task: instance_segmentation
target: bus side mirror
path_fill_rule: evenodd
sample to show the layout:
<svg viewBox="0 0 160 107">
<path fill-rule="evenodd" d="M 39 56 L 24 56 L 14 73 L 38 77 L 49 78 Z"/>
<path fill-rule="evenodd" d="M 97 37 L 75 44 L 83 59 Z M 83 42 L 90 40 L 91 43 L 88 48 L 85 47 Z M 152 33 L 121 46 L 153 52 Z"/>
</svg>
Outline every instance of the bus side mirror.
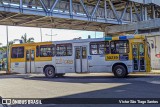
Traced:
<svg viewBox="0 0 160 107">
<path fill-rule="evenodd" d="M 152 42 L 151 44 L 151 48 L 153 49 L 154 48 L 154 44 Z"/>
</svg>

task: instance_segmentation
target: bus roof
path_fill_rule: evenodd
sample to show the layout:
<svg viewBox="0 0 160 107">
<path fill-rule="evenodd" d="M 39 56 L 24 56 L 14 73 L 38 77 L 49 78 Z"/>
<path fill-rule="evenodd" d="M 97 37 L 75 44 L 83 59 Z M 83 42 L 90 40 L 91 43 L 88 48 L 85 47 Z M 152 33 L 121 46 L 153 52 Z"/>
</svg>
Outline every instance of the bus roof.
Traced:
<svg viewBox="0 0 160 107">
<path fill-rule="evenodd" d="M 122 40 L 135 39 L 145 39 L 145 36 L 143 35 L 123 35 L 123 36 L 109 37 L 105 37 L 106 42 L 108 40 Z"/>
<path fill-rule="evenodd" d="M 101 41 L 116 40 L 121 40 L 136 39 L 145 39 L 145 36 L 143 35 L 126 35 L 122 36 L 111 37 L 97 38 L 92 38 L 84 39 L 68 40 L 54 41 L 50 42 L 52 41 L 44 42 L 36 42 L 30 43 L 16 44 L 10 45 L 13 46 L 24 46 L 31 45 L 35 45 L 40 44 L 38 45 L 45 44 L 50 44 L 54 43 L 52 44 L 65 43 L 76 43 L 91 42 Z"/>
</svg>

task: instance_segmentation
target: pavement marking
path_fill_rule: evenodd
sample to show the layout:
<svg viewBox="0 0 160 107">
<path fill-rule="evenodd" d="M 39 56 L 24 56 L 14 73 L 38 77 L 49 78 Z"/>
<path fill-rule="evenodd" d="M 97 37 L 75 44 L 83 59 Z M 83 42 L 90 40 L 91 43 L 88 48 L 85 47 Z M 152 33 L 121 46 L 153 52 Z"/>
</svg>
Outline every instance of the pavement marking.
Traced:
<svg viewBox="0 0 160 107">
<path fill-rule="evenodd" d="M 148 83 L 156 84 L 160 84 L 160 81 L 152 81 Z"/>
</svg>

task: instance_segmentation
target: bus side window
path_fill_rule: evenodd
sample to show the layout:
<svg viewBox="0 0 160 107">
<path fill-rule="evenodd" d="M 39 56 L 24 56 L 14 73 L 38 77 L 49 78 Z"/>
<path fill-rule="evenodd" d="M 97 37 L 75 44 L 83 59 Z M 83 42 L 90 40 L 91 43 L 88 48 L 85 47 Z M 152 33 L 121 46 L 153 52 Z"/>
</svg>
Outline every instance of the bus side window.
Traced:
<svg viewBox="0 0 160 107">
<path fill-rule="evenodd" d="M 140 44 L 139 46 L 140 56 L 144 56 L 144 44 Z"/>
<path fill-rule="evenodd" d="M 24 58 L 24 47 L 14 47 L 12 48 L 11 57 L 14 58 Z"/>
<path fill-rule="evenodd" d="M 90 45 L 91 55 L 94 55 L 98 54 L 98 47 L 96 43 L 93 43 Z"/>
<path fill-rule="evenodd" d="M 112 55 L 113 54 L 125 54 L 129 53 L 129 44 L 128 40 L 113 40 L 115 41 L 111 41 L 110 46 Z"/>
<path fill-rule="evenodd" d="M 105 52 L 104 48 L 105 46 L 104 42 L 103 42 L 99 44 L 99 50 L 98 50 L 100 55 L 103 55 Z"/>
<path fill-rule="evenodd" d="M 87 57 L 87 52 L 86 47 L 82 47 L 82 59 L 86 59 Z"/>
<path fill-rule="evenodd" d="M 18 48 L 12 48 L 12 49 L 11 53 L 12 51 L 11 57 L 13 58 L 17 58 L 17 52 Z"/>
<path fill-rule="evenodd" d="M 56 53 L 57 51 L 56 56 L 72 56 L 72 44 L 66 43 L 68 44 L 57 44 L 56 47 Z"/>
<path fill-rule="evenodd" d="M 35 58 L 35 53 L 33 49 L 31 52 L 31 60 L 33 61 Z"/>
<path fill-rule="evenodd" d="M 112 54 L 116 54 L 117 53 L 116 50 L 114 42 L 112 41 L 110 44 L 111 48 L 111 52 Z"/>
<path fill-rule="evenodd" d="M 78 48 L 76 48 L 76 59 L 80 59 L 80 49 Z"/>
<path fill-rule="evenodd" d="M 105 53 L 108 54 L 110 53 L 110 48 L 109 41 L 105 42 L 105 48 L 106 46 L 105 50 L 106 48 Z"/>
<path fill-rule="evenodd" d="M 28 49 L 26 52 L 26 59 L 27 61 L 30 60 L 30 54 Z"/>
<path fill-rule="evenodd" d="M 99 42 L 91 42 L 90 45 L 90 54 L 93 55 L 104 55 L 105 53 L 105 42 L 101 41 L 97 41 Z"/>
<path fill-rule="evenodd" d="M 132 50 L 133 56 L 137 56 L 138 55 L 137 50 L 138 49 L 137 45 L 133 45 Z"/>
<path fill-rule="evenodd" d="M 55 54 L 55 45 L 41 45 L 40 48 L 40 57 L 53 57 Z"/>
</svg>

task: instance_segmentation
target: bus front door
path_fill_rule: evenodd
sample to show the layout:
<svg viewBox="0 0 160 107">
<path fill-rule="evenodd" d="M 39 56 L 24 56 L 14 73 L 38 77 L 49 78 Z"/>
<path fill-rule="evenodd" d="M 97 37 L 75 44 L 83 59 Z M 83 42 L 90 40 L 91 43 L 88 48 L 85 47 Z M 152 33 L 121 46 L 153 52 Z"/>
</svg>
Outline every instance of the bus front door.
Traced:
<svg viewBox="0 0 160 107">
<path fill-rule="evenodd" d="M 87 52 L 87 47 L 85 46 L 78 46 L 80 47 L 75 47 L 75 72 L 78 73 L 88 72 L 88 67 Z"/>
<path fill-rule="evenodd" d="M 33 49 L 27 49 L 26 52 L 26 73 L 31 73 L 35 72 L 35 49 L 31 48 Z"/>
<path fill-rule="evenodd" d="M 132 49 L 133 63 L 133 69 L 134 71 L 138 71 L 142 72 L 145 71 L 145 47 L 143 43 L 133 43 L 132 45 Z"/>
</svg>

